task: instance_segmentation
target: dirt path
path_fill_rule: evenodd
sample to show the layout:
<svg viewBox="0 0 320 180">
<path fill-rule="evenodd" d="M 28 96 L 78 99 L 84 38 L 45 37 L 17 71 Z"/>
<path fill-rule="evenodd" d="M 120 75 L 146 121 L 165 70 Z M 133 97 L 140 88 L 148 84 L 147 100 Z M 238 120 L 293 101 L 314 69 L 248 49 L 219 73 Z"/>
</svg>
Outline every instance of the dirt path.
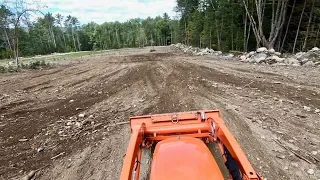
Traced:
<svg viewBox="0 0 320 180">
<path fill-rule="evenodd" d="M 37 170 L 37 179 L 118 179 L 130 134 L 128 125 L 112 126 L 117 123 L 127 121 L 130 116 L 204 109 L 220 109 L 227 124 L 257 171 L 269 179 L 320 179 L 319 164 L 315 159 L 320 159 L 320 113 L 314 112 L 320 109 L 320 69 L 263 66 L 216 60 L 212 58 L 187 56 L 173 51 L 168 47 L 159 47 L 156 53 L 149 53 L 145 50 L 132 50 L 120 51 L 112 55 L 89 57 L 74 64 L 38 71 L 30 71 L 18 74 L 0 75 L 0 176 L 5 179 L 20 177 L 32 170 Z M 278 140 L 293 152 L 286 150 L 274 141 Z M 309 163 L 297 157 L 292 152 L 302 155 Z M 310 168 L 315 171 L 313 175 L 306 173 Z M 84 118 L 78 116 L 84 114 Z"/>
</svg>

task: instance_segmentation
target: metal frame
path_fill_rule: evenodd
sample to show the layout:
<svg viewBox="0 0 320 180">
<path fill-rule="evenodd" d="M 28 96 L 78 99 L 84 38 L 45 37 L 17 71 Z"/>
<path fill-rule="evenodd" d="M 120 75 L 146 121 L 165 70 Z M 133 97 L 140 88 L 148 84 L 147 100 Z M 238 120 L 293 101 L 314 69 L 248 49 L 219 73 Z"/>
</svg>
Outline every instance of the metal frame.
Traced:
<svg viewBox="0 0 320 180">
<path fill-rule="evenodd" d="M 262 177 L 259 176 L 252 167 L 250 163 L 236 140 L 226 126 L 223 120 L 220 116 L 220 112 L 217 110 L 206 110 L 202 111 L 178 113 L 162 114 L 133 117 L 130 120 L 131 129 L 132 133 L 123 165 L 122 172 L 120 179 L 123 180 L 138 180 L 139 178 L 141 154 L 141 148 L 145 147 L 146 148 L 150 147 L 155 142 L 160 141 L 173 136 L 190 136 L 196 138 L 200 138 L 206 142 L 211 141 L 217 143 L 222 155 L 224 154 L 224 147 L 229 151 L 235 161 L 236 161 L 241 172 L 244 180 L 262 180 Z M 226 161 L 225 156 L 224 159 Z"/>
</svg>

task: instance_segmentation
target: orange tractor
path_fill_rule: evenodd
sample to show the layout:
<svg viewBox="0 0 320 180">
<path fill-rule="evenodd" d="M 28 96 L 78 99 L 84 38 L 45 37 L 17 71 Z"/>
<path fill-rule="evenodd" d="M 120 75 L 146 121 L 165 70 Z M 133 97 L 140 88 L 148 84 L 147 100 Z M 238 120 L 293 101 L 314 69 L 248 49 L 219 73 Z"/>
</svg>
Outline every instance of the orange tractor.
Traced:
<svg viewBox="0 0 320 180">
<path fill-rule="evenodd" d="M 140 163 L 142 155 L 142 148 L 147 148 L 154 147 L 153 155 L 150 174 L 150 180 L 224 180 L 225 178 L 210 150 L 205 143 L 215 142 L 218 146 L 230 175 L 229 179 L 236 180 L 263 180 L 252 167 L 239 145 L 226 126 L 218 111 L 199 111 L 197 112 L 191 112 L 164 114 L 134 117 L 130 118 L 130 124 L 132 133 L 124 162 L 120 180 L 139 180 L 140 167 Z"/>
</svg>

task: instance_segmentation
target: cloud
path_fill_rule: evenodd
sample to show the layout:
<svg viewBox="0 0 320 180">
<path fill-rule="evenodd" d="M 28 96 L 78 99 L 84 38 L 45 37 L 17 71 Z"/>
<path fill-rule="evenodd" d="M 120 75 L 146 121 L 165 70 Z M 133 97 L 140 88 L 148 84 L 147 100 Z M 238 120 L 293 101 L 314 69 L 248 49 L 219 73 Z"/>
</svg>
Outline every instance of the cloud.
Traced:
<svg viewBox="0 0 320 180">
<path fill-rule="evenodd" d="M 87 23 L 93 21 L 100 24 L 104 22 L 118 21 L 123 22 L 130 19 L 135 18 L 140 18 L 155 17 L 159 15 L 163 15 L 166 11 L 170 16 L 175 16 L 173 9 L 176 5 L 176 0 L 41 0 L 42 4 L 48 6 L 42 11 L 49 12 L 54 14 L 59 13 L 65 16 L 69 15 L 77 17 L 81 23 Z"/>
</svg>

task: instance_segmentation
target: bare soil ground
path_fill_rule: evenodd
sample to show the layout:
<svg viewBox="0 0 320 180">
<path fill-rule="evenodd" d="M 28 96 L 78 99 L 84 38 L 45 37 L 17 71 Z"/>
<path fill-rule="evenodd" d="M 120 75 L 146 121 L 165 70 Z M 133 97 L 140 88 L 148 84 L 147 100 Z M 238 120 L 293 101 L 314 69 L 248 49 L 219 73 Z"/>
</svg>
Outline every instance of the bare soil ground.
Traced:
<svg viewBox="0 0 320 180">
<path fill-rule="evenodd" d="M 176 52 L 168 47 L 158 47 L 156 52 L 149 53 L 147 49 L 128 49 L 107 55 L 84 58 L 76 62 L 47 69 L 4 75 L 0 75 L 0 178 L 5 179 L 14 179 L 22 177 L 32 170 L 36 171 L 35 179 L 119 179 L 123 161 L 130 136 L 129 124 L 113 126 L 118 123 L 128 121 L 130 116 L 207 109 L 220 109 L 227 125 L 258 172 L 268 179 L 320 179 L 319 161 L 320 157 L 320 112 L 316 111 L 320 108 L 320 69 L 300 67 L 280 67 L 246 64 L 234 61 L 226 61 L 211 57 L 195 57 Z M 313 169 L 315 173 L 307 173 L 308 169 Z M 78 116 L 84 114 L 84 119 Z"/>
</svg>

